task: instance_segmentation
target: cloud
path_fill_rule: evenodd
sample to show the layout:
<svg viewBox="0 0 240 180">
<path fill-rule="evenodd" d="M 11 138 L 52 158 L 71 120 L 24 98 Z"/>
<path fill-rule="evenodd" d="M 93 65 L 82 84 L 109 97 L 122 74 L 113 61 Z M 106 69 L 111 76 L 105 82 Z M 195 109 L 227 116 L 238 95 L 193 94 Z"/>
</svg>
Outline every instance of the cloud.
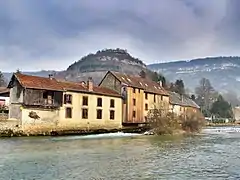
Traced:
<svg viewBox="0 0 240 180">
<path fill-rule="evenodd" d="M 154 0 L 150 1 L 144 0 L 104 0 L 100 1 L 96 0 L 73 0 L 69 1 L 61 0 L 22 0 L 21 2 L 16 0 L 0 1 L 0 66 L 2 71 L 13 71 L 19 68 L 23 70 L 58 69 L 65 69 L 73 62 L 81 58 L 80 57 L 103 48 L 114 48 L 118 47 L 126 49 L 132 54 L 147 63 L 160 62 L 183 59 L 190 59 L 198 57 L 225 55 L 238 55 L 239 44 L 240 14 L 237 8 L 240 4 L 239 0 Z"/>
</svg>

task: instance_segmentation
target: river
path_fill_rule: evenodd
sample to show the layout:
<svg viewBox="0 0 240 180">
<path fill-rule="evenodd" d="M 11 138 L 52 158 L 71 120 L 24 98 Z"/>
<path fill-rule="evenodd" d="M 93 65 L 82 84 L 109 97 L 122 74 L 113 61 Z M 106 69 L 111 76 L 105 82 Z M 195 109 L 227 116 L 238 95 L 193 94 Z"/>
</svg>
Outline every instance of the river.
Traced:
<svg viewBox="0 0 240 180">
<path fill-rule="evenodd" d="M 178 180 L 224 179 L 240 179 L 240 129 L 232 128 L 214 128 L 204 130 L 202 134 L 194 136 L 184 137 L 169 137 L 165 136 L 159 137 L 130 134 L 116 134 L 79 137 L 81 136 L 61 137 L 48 137 L 6 138 L 0 139 L 0 180 L 7 180 L 92 180 L 130 180 L 134 179 L 139 180 L 153 180 L 161 179 Z"/>
</svg>

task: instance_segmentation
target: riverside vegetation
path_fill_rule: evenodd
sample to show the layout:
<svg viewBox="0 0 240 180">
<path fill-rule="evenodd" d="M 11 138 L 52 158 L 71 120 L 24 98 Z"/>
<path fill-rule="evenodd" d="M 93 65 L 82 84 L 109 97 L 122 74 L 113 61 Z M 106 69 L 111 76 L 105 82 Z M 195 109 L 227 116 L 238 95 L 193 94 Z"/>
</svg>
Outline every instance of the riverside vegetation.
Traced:
<svg viewBox="0 0 240 180">
<path fill-rule="evenodd" d="M 189 110 L 187 110 L 184 114 L 177 116 L 176 114 L 172 113 L 164 113 L 161 109 L 155 108 L 148 113 L 147 119 L 149 126 L 150 130 L 150 134 L 159 135 L 171 135 L 178 134 L 193 133 L 197 133 L 201 131 L 205 124 L 204 116 L 199 112 L 193 112 Z"/>
</svg>

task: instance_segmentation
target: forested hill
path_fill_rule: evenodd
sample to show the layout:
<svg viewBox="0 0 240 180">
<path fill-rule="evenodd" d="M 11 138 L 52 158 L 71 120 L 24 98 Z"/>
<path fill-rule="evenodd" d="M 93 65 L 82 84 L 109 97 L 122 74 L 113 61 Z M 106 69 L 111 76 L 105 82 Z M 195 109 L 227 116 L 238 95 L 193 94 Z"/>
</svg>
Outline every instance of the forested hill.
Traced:
<svg viewBox="0 0 240 180">
<path fill-rule="evenodd" d="M 128 50 L 118 49 L 104 49 L 106 50 L 97 51 L 96 53 L 85 56 L 71 65 L 64 71 L 57 74 L 58 77 L 63 78 L 67 80 L 75 81 L 86 80 L 90 75 L 94 79 L 96 84 L 99 83 L 107 71 L 115 71 L 130 74 L 134 74 L 134 75 L 138 74 L 142 71 L 140 70 L 148 71 L 146 65 L 140 60 L 131 56 L 127 51 Z"/>
</svg>

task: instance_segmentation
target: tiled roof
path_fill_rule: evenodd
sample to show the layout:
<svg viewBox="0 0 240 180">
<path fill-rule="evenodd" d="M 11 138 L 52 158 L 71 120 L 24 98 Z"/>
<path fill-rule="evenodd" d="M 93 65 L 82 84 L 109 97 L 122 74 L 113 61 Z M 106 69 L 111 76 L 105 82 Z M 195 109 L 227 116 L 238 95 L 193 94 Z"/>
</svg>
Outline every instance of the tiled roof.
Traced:
<svg viewBox="0 0 240 180">
<path fill-rule="evenodd" d="M 21 73 L 17 73 L 13 75 L 13 76 L 17 78 L 18 82 L 24 87 L 26 88 L 41 89 L 51 90 L 62 91 L 64 90 L 61 84 L 56 79 L 52 79 L 48 78 L 35 76 L 22 74 Z"/>
<path fill-rule="evenodd" d="M 200 108 L 195 102 L 186 96 L 183 95 L 182 97 L 180 94 L 173 92 L 169 92 L 170 96 L 169 101 L 170 99 L 170 104 L 185 106 L 189 107 Z"/>
<path fill-rule="evenodd" d="M 128 86 L 137 88 L 145 90 L 146 92 L 158 94 L 165 95 L 169 95 L 167 91 L 158 83 L 146 78 L 143 78 L 139 76 L 135 76 L 124 74 L 117 72 L 111 72 L 116 78 L 124 84 L 128 85 Z"/>
<path fill-rule="evenodd" d="M 93 91 L 88 91 L 88 89 L 87 85 L 83 85 L 80 81 L 80 83 L 65 81 L 61 81 L 53 78 L 53 79 L 48 78 L 44 77 L 33 76 L 29 75 L 21 74 L 14 74 L 14 75 L 22 86 L 26 88 L 39 89 L 49 90 L 62 91 L 73 91 L 97 94 L 106 95 L 112 96 L 121 97 L 119 93 L 113 90 L 111 90 L 107 88 L 94 86 L 93 89 Z"/>
</svg>

